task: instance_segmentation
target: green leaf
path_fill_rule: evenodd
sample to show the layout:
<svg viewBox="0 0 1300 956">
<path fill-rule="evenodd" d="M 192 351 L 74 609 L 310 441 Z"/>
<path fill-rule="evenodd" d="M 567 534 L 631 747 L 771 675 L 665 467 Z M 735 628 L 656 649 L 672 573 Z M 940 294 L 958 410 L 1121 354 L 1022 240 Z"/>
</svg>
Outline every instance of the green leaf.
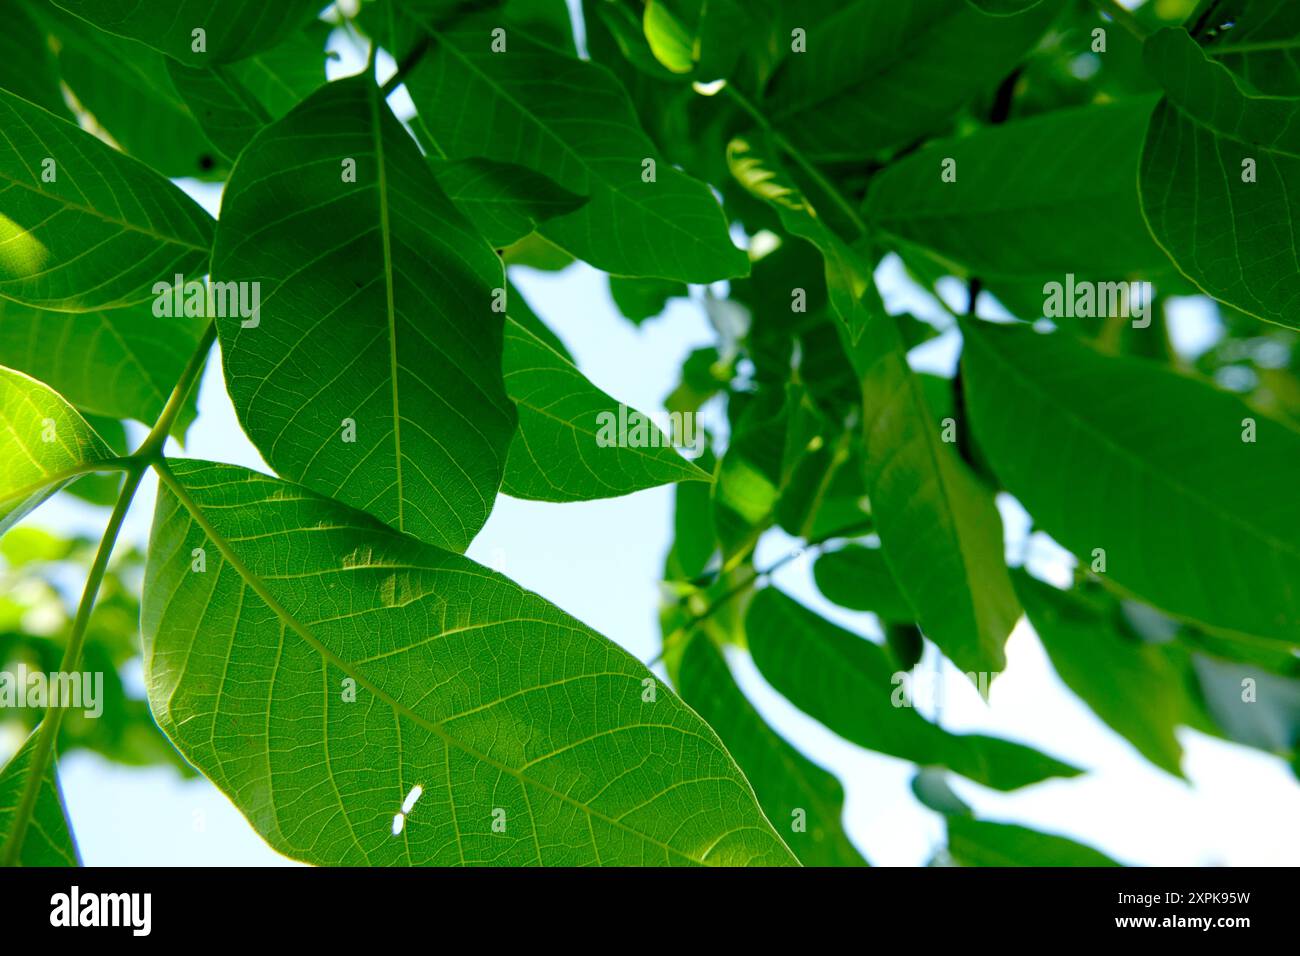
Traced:
<svg viewBox="0 0 1300 956">
<path fill-rule="evenodd" d="M 431 32 L 433 46 L 406 80 L 427 132 L 441 153 L 451 158 L 477 157 L 531 167 L 571 192 L 591 198 L 581 209 L 543 222 L 540 233 L 561 248 L 609 273 L 704 283 L 747 274 L 748 256 L 732 244 L 721 208 L 704 184 L 677 171 L 660 155 L 640 127 L 626 92 L 609 72 L 595 63 L 573 59 L 511 30 L 506 54 L 491 51 L 491 22 L 472 19 L 444 33 Z M 654 181 L 643 180 L 644 161 L 654 160 Z M 439 105 L 446 103 L 461 104 L 454 110 Z"/>
<path fill-rule="evenodd" d="M 175 89 L 188 106 L 209 141 L 232 161 L 264 125 L 283 116 L 326 82 L 326 54 L 324 48 L 331 28 L 325 23 L 315 22 L 307 29 L 298 31 L 276 47 L 237 63 L 198 68 L 167 59 L 167 70 Z"/>
<path fill-rule="evenodd" d="M 143 3 L 138 0 L 54 0 L 56 5 L 107 32 L 139 41 L 187 65 L 201 67 L 238 60 L 274 46 L 312 19 L 321 7 L 320 0 L 277 0 L 273 4 L 260 0 L 173 0 L 167 4 Z"/>
<path fill-rule="evenodd" d="M 1013 16 L 1023 12 L 1039 4 L 1043 0 L 967 0 L 971 5 L 981 12 L 990 16 Z"/>
<path fill-rule="evenodd" d="M 238 314 L 218 319 L 227 385 L 243 426 L 270 465 L 287 477 L 374 514 L 396 528 L 453 550 L 463 550 L 486 520 L 499 487 L 515 422 L 501 376 L 503 316 L 494 310 L 494 289 L 505 287 L 500 260 L 439 189 L 423 156 L 384 103 L 372 79 L 363 75 L 329 84 L 257 136 L 244 152 L 225 193 L 213 256 L 213 279 L 224 282 L 261 282 L 261 320 L 247 328 Z"/>
<path fill-rule="evenodd" d="M 150 426 L 158 417 L 206 328 L 208 319 L 183 316 L 167 318 L 156 317 L 150 304 L 76 314 L 51 312 L 0 299 L 0 363 L 46 383 L 79 409 L 109 418 L 131 418 Z"/>
<path fill-rule="evenodd" d="M 663 687 L 630 655 L 537 596 L 460 556 L 425 544 L 301 488 L 233 466 L 172 460 L 162 477 L 146 579 L 143 618 L 147 687 L 155 718 L 185 756 L 226 792 L 270 845 L 290 857 L 318 864 L 791 864 L 794 859 L 763 817 L 747 782 L 707 725 Z M 423 789 L 394 836 L 394 818 L 416 785 Z M 192 552 L 206 548 L 206 572 L 192 573 Z"/>
<path fill-rule="evenodd" d="M 893 664 L 883 648 L 824 620 L 773 588 L 758 591 L 750 604 L 745 623 L 749 649 L 761 674 L 790 702 L 844 738 L 860 746 L 921 764 L 941 766 L 995 789 L 1011 790 L 1057 776 L 1074 776 L 1078 770 L 1020 744 L 981 735 L 949 733 L 930 723 L 904 703 L 904 688 L 896 678 Z"/>
<path fill-rule="evenodd" d="M 1145 360 L 1105 356 L 1067 334 L 1038 334 L 1026 328 L 971 322 L 964 325 L 963 379 L 971 424 L 981 448 L 1004 487 L 1021 502 L 1041 528 L 1090 567 L 1104 559 L 1104 579 L 1176 616 L 1216 627 L 1295 643 L 1300 635 L 1300 510 L 1290 477 L 1300 456 L 1300 431 L 1259 414 L 1235 396 Z M 1255 441 L 1245 441 L 1248 419 L 1254 423 Z"/>
<path fill-rule="evenodd" d="M 689 289 L 686 284 L 669 280 L 610 276 L 609 281 L 610 294 L 621 314 L 635 325 L 639 326 L 647 320 L 658 316 L 667 308 L 669 299 L 676 297 L 685 298 L 689 296 Z"/>
<path fill-rule="evenodd" d="M 1103 596 L 1061 591 L 1018 572 L 1015 578 L 1017 590 L 1028 617 L 1062 680 L 1108 725 L 1132 743 L 1149 761 L 1180 778 L 1182 749 L 1174 733 L 1177 726 L 1191 723 L 1189 717 L 1195 705 L 1190 698 L 1189 673 L 1187 655 L 1168 645 L 1146 643 L 1120 628 L 1117 603 Z"/>
<path fill-rule="evenodd" d="M 1277 96 L 1300 96 L 1300 8 L 1287 0 L 1232 0 L 1215 4 L 1215 16 L 1206 21 L 1207 31 L 1197 36 L 1204 44 L 1205 52 L 1238 74 L 1260 92 Z"/>
<path fill-rule="evenodd" d="M 1155 237 L 1184 274 L 1208 294 L 1255 317 L 1300 329 L 1294 303 L 1300 298 L 1300 239 L 1295 221 L 1300 217 L 1300 200 L 1292 196 L 1288 183 L 1300 182 L 1300 98 L 1261 96 L 1246 90 L 1230 70 L 1206 57 L 1186 31 L 1166 28 L 1151 36 L 1145 47 L 1146 64 L 1168 92 L 1152 116 L 1141 163 L 1140 186 L 1143 209 Z M 1247 175 L 1247 163 L 1254 165 L 1254 181 Z"/>
<path fill-rule="evenodd" d="M 220 178 L 228 164 L 216 156 L 190 108 L 178 92 L 168 72 L 168 58 L 142 44 L 104 32 L 42 0 L 37 14 L 56 51 L 59 69 L 76 102 L 123 151 L 168 177 Z"/>
<path fill-rule="evenodd" d="M 766 114 L 812 161 L 858 161 L 940 129 L 961 106 L 1008 74 L 1034 45 L 1060 11 L 1056 3 L 1043 4 L 1016 16 L 991 18 L 975 10 L 964 0 L 898 0 L 889 4 L 872 0 L 814 0 L 800 5 L 785 17 L 791 27 L 806 30 L 806 52 L 790 52 L 773 77 L 766 93 Z M 795 42 L 788 32 L 779 42 L 788 46 Z"/>
<path fill-rule="evenodd" d="M 686 648 L 679 666 L 678 683 L 682 697 L 718 734 L 753 786 L 764 812 L 805 866 L 863 866 L 866 862 L 842 830 L 844 792 L 837 778 L 809 760 L 771 729 L 738 687 L 720 650 L 704 634 L 696 634 Z"/>
<path fill-rule="evenodd" d="M 825 553 L 818 558 L 814 566 L 814 575 L 818 588 L 826 598 L 843 607 L 854 610 L 875 612 L 884 622 L 908 622 L 914 620 L 916 615 L 894 578 L 881 549 L 850 545 L 836 551 Z"/>
<path fill-rule="evenodd" d="M 672 446 L 671 441 L 648 416 L 617 401 L 596 387 L 568 360 L 537 336 L 513 320 L 507 320 L 504 361 L 506 391 L 518 409 L 518 429 L 510 447 L 502 490 L 517 498 L 561 502 L 613 497 L 676 481 L 710 480 L 710 476 L 685 458 Z"/>
<path fill-rule="evenodd" d="M 545 221 L 571 213 L 587 202 L 586 198 L 563 188 L 546 176 L 526 167 L 479 158 L 453 161 L 433 160 L 433 170 L 439 185 L 470 222 L 497 248 L 508 246 L 533 232 Z"/>
<path fill-rule="evenodd" d="M 895 239 L 921 246 L 981 279 L 1063 276 L 1067 273 L 1094 274 L 1113 279 L 1171 271 L 1168 259 L 1151 237 L 1142 218 L 1136 185 L 1140 145 L 1155 99 L 1144 97 L 1115 103 L 1062 110 L 982 130 L 964 138 L 932 143 L 875 176 L 863 212 L 871 223 Z M 955 181 L 944 181 L 941 174 L 947 161 L 954 162 Z"/>
<path fill-rule="evenodd" d="M 694 74 L 697 79 L 709 81 L 728 77 L 745 47 L 754 44 L 756 24 L 750 16 L 758 11 L 752 3 L 746 9 L 734 0 L 647 0 L 643 16 L 643 29 L 647 43 L 655 58 L 673 74 Z"/>
<path fill-rule="evenodd" d="M 926 400 L 922 380 L 911 370 L 899 317 L 886 314 L 874 285 L 869 261 L 833 233 L 794 184 L 772 160 L 771 148 L 756 150 L 745 140 L 732 140 L 728 161 L 739 182 L 774 206 L 785 228 L 814 244 L 824 255 L 829 302 L 840 324 L 842 342 L 861 382 L 864 414 L 866 481 L 874 519 L 888 563 L 927 635 L 965 672 L 1001 671 L 1005 661 L 1003 646 L 1020 613 L 1005 563 L 1002 526 L 993 498 L 946 441 Z"/>
<path fill-rule="evenodd" d="M 1039 832 L 1017 825 L 982 821 L 960 815 L 951 815 L 947 817 L 948 833 L 948 851 L 959 865 L 982 867 L 1112 867 L 1120 865 L 1099 851 L 1061 836 Z"/>
<path fill-rule="evenodd" d="M 67 818 L 53 761 L 46 764 L 44 777 L 36 794 L 35 803 L 26 825 L 17 859 L 18 865 L 28 867 L 56 867 L 79 866 L 80 860 Z M 5 848 L 10 838 L 24 793 L 36 737 L 34 731 L 0 772 L 0 850 Z"/>
<path fill-rule="evenodd" d="M 0 460 L 5 463 L 0 476 L 0 533 L 4 532 L 68 482 L 92 470 L 94 463 L 115 457 L 113 452 L 68 402 L 47 386 L 21 373 L 0 366 Z"/>
<path fill-rule="evenodd" d="M 0 214 L 0 297 L 40 308 L 79 312 L 148 302 L 154 284 L 162 278 L 170 282 L 174 274 L 200 275 L 205 271 L 213 224 L 209 216 L 182 192 L 147 167 L 121 154 L 69 123 L 4 91 L 0 91 L 0 126 L 6 133 L 0 147 L 0 190 L 5 196 L 4 212 Z"/>
<path fill-rule="evenodd" d="M 60 78 L 55 59 L 47 44 L 44 32 L 24 4 L 15 3 L 6 5 L 4 29 L 0 33 L 0 87 L 9 91 L 63 118 L 72 118 L 60 90 Z"/>
</svg>

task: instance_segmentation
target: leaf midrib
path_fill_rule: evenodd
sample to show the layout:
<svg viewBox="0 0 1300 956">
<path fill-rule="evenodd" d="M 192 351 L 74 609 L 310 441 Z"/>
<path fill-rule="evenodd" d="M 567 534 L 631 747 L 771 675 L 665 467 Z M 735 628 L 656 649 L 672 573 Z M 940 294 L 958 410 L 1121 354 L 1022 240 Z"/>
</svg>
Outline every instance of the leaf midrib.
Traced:
<svg viewBox="0 0 1300 956">
<path fill-rule="evenodd" d="M 535 788 L 591 817 L 599 818 L 604 822 L 694 864 L 709 865 L 706 860 L 698 860 L 683 851 L 662 842 L 596 810 L 508 765 L 479 752 L 450 733 L 439 723 L 412 711 L 362 674 L 353 670 L 351 664 L 338 656 L 313 635 L 308 627 L 299 621 L 279 602 L 262 581 L 241 559 L 226 540 L 207 519 L 201 508 L 171 472 L 164 461 L 155 465 L 160 479 L 184 506 L 236 572 L 265 604 L 291 629 L 323 658 L 385 703 L 394 711 L 439 737 L 444 743 L 518 780 L 521 784 Z M 533 830 L 536 835 L 535 816 Z"/>
</svg>

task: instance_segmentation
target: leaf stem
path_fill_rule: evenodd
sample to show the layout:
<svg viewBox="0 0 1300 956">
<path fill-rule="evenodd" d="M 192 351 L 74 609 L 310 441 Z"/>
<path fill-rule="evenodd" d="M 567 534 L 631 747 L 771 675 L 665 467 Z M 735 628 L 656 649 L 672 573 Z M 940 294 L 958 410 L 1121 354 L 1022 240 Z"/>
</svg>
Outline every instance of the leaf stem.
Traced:
<svg viewBox="0 0 1300 956">
<path fill-rule="evenodd" d="M 147 464 L 161 454 L 164 445 L 193 385 L 201 373 L 217 334 L 214 321 L 208 326 L 152 429 L 132 456 L 138 463 Z"/>
<path fill-rule="evenodd" d="M 216 336 L 216 324 L 210 322 L 149 434 L 131 456 L 98 462 L 84 470 L 120 470 L 127 474 L 113 509 L 82 592 L 60 667 L 63 673 L 75 672 L 80 665 L 88 623 L 112 553 L 126 516 L 148 465 L 161 460 L 163 447 L 177 416 L 202 369 Z M 0 855 L 0 865 L 11 866 L 17 863 L 48 763 L 54 751 L 64 710 L 51 701 L 37 731 L 38 736 L 9 836 Z"/>
<path fill-rule="evenodd" d="M 1121 25 L 1141 42 L 1145 42 L 1149 34 L 1136 18 L 1131 11 L 1124 7 L 1116 0 L 1091 0 L 1092 5 L 1099 11 Z"/>
<path fill-rule="evenodd" d="M 85 584 L 60 667 L 63 673 L 75 672 L 79 666 L 88 622 L 114 546 L 131 503 L 143 477 L 144 469 L 137 464 L 128 474 L 113 510 Z M 39 736 L 29 765 L 22 795 L 15 811 L 14 823 L 0 860 L 0 865 L 12 866 L 17 864 L 27 829 L 45 773 L 45 768 L 52 754 L 64 710 L 51 702 L 37 732 Z"/>
<path fill-rule="evenodd" d="M 648 662 L 646 666 L 653 666 L 661 661 L 670 649 L 686 635 L 731 601 L 748 591 L 786 565 L 813 550 L 822 548 L 831 541 L 868 530 L 872 527 L 872 523 L 866 519 L 841 527 L 808 541 L 802 546 L 788 553 L 764 569 L 753 569 L 750 576 L 715 599 L 702 611 L 694 615 L 663 639 L 659 653 Z"/>
<path fill-rule="evenodd" d="M 428 32 L 424 32 L 419 40 L 398 66 L 396 72 L 381 86 L 381 93 L 385 98 L 404 81 L 406 77 L 421 61 L 432 45 L 432 37 Z"/>
</svg>

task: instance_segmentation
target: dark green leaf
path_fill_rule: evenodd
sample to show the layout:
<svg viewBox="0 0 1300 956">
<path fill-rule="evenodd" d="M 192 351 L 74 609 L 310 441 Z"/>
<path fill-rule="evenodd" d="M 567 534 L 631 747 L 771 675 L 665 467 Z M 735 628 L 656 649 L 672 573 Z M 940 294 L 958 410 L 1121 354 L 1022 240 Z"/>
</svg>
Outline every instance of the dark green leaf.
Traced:
<svg viewBox="0 0 1300 956">
<path fill-rule="evenodd" d="M 138 0 L 53 0 L 57 5 L 107 32 L 139 41 L 185 64 L 198 67 L 239 60 L 277 44 L 312 19 L 321 7 L 321 0 L 276 0 L 272 4 L 261 0 L 173 0 L 167 4 L 143 3 Z"/>
<path fill-rule="evenodd" d="M 586 203 L 586 198 L 563 188 L 548 177 L 529 168 L 480 158 L 454 161 L 433 160 L 433 169 L 439 185 L 471 223 L 497 248 L 511 245 L 534 231 L 545 221 L 571 213 Z"/>
<path fill-rule="evenodd" d="M 942 766 L 994 789 L 1011 790 L 1055 776 L 1072 776 L 1079 771 L 1023 745 L 981 735 L 949 733 L 927 721 L 904 703 L 904 687 L 896 678 L 893 664 L 882 648 L 820 618 L 771 587 L 754 596 L 746 617 L 746 635 L 754 662 L 767 680 L 792 703 L 846 739 L 865 748 L 925 765 Z"/>
<path fill-rule="evenodd" d="M 329 84 L 257 136 L 245 151 L 226 191 L 213 257 L 213 278 L 223 282 L 261 282 L 262 310 L 257 325 L 237 314 L 218 319 L 227 384 L 242 424 L 267 461 L 282 474 L 372 513 L 401 531 L 461 551 L 485 522 L 500 484 L 515 419 L 501 377 L 502 315 L 494 309 L 494 289 L 505 287 L 500 261 L 438 188 L 423 156 L 384 103 L 374 82 L 364 75 Z M 268 220 L 267 208 L 285 210 Z"/>
<path fill-rule="evenodd" d="M 1300 195 L 1293 196 L 1290 184 L 1300 181 L 1300 98 L 1267 97 L 1245 90 L 1229 69 L 1207 58 L 1184 30 L 1167 28 L 1150 37 L 1145 48 L 1146 62 L 1168 92 L 1152 117 L 1142 158 L 1140 183 L 1143 208 L 1154 235 L 1183 273 L 1205 292 L 1253 316 L 1293 328 L 1300 328 L 1294 304 L 1300 297 L 1300 236 L 1295 225 L 1300 216 Z"/>
<path fill-rule="evenodd" d="M 1104 561 L 1104 578 L 1171 614 L 1221 628 L 1294 642 L 1300 638 L 1300 508 L 1289 477 L 1300 458 L 1300 431 L 1259 414 L 1235 396 L 1141 359 L 1107 357 L 1070 336 L 974 322 L 964 325 L 963 381 L 973 430 L 996 475 L 1043 529 L 1091 568 Z"/>
<path fill-rule="evenodd" d="M 730 240 L 725 217 L 705 185 L 673 169 L 657 152 L 640 128 L 625 91 L 603 67 L 563 55 L 512 30 L 505 53 L 492 52 L 491 23 L 476 21 L 434 35 L 433 48 L 406 80 L 425 128 L 441 152 L 451 158 L 479 157 L 531 167 L 573 193 L 591 198 L 577 211 L 546 221 L 541 235 L 572 254 L 609 273 L 705 282 L 746 274 L 749 260 Z M 655 164 L 653 182 L 643 179 L 647 159 Z M 461 104 L 456 110 L 439 107 L 445 103 Z"/>
</svg>

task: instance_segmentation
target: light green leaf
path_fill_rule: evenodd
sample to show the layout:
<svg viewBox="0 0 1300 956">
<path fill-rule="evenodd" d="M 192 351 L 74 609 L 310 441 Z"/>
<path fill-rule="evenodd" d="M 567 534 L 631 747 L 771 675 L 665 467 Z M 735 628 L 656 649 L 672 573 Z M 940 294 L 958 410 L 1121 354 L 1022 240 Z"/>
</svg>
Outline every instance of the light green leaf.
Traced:
<svg viewBox="0 0 1300 956">
<path fill-rule="evenodd" d="M 949 733 L 930 723 L 904 702 L 904 687 L 895 677 L 894 666 L 883 648 L 824 620 L 775 589 L 767 588 L 754 595 L 745 623 L 749 650 L 763 677 L 796 706 L 844 738 L 862 747 L 925 765 L 942 766 L 994 789 L 1011 790 L 1053 777 L 1076 775 L 1078 770 L 1023 745 L 981 735 Z"/>
<path fill-rule="evenodd" d="M 814 566 L 814 576 L 819 589 L 826 598 L 843 607 L 855 610 L 875 612 L 884 622 L 906 622 L 915 620 L 916 615 L 894 578 L 881 549 L 850 545 L 836 551 L 825 553 L 818 558 Z"/>
<path fill-rule="evenodd" d="M 11 527 L 46 499 L 72 480 L 93 470 L 94 463 L 115 457 L 113 452 L 68 402 L 47 386 L 22 373 L 0 367 L 0 461 L 5 462 L 0 477 L 0 534 Z"/>
<path fill-rule="evenodd" d="M 150 304 L 75 314 L 45 311 L 0 299 L 0 363 L 41 380 L 83 411 L 114 418 L 131 418 L 150 426 L 157 418 L 206 328 L 208 319 L 182 316 L 167 318 L 156 317 Z"/>
<path fill-rule="evenodd" d="M 261 318 L 254 326 L 236 314 L 218 319 L 227 385 L 243 426 L 270 465 L 287 477 L 374 514 L 394 527 L 453 550 L 463 550 L 486 520 L 500 484 L 515 420 L 501 377 L 503 315 L 494 310 L 494 289 L 505 287 L 500 260 L 439 189 L 426 162 L 369 77 L 363 75 L 328 84 L 278 122 L 266 127 L 245 150 L 226 190 L 213 256 L 213 277 L 220 282 L 261 282 Z"/>
<path fill-rule="evenodd" d="M 1231 70 L 1209 59 L 1185 31 L 1165 28 L 1152 36 L 1145 45 L 1146 64 L 1168 92 L 1152 116 L 1141 163 L 1140 186 L 1143 209 L 1155 237 L 1184 274 L 1208 294 L 1260 319 L 1300 329 L 1295 303 L 1300 300 L 1300 239 L 1296 223 L 1300 218 L 1300 193 L 1290 185 L 1300 181 L 1300 98 L 1261 96 L 1243 89 Z"/>
<path fill-rule="evenodd" d="M 0 297 L 41 308 L 77 312 L 142 303 L 151 299 L 153 285 L 160 280 L 171 281 L 174 274 L 201 275 L 206 267 L 213 226 L 211 218 L 181 191 L 147 167 L 125 156 L 69 123 L 5 91 L 0 93 L 0 192 L 5 201 L 0 218 Z"/>
<path fill-rule="evenodd" d="M 948 851 L 961 866 L 990 867 L 1112 867 L 1120 865 L 1099 851 L 1064 837 L 1032 830 L 1018 825 L 983 821 L 952 814 L 947 817 L 948 833 Z"/>
<path fill-rule="evenodd" d="M 63 804 L 53 759 L 46 764 L 44 777 L 36 794 L 35 804 L 27 820 L 22 837 L 22 845 L 17 856 L 18 865 L 28 867 L 57 867 L 80 866 L 80 860 Z M 10 840 L 26 786 L 27 776 L 36 739 L 34 731 L 0 771 L 0 851 L 5 851 Z"/>
<path fill-rule="evenodd" d="M 749 258 L 732 244 L 721 208 L 704 184 L 677 171 L 660 155 L 640 127 L 627 94 L 610 73 L 595 63 L 575 59 L 531 40 L 520 31 L 510 31 L 506 55 L 491 51 L 490 21 L 468 20 L 445 33 L 433 33 L 433 46 L 406 81 L 427 132 L 440 152 L 450 158 L 478 157 L 530 167 L 571 192 L 591 198 L 581 209 L 543 222 L 539 232 L 559 247 L 609 273 L 705 282 L 745 275 Z M 645 161 L 654 161 L 654 181 L 646 181 L 650 171 Z"/>
<path fill-rule="evenodd" d="M 432 547 L 301 488 L 232 466 L 174 460 L 163 474 L 146 578 L 143 618 L 146 681 L 154 717 L 185 756 L 225 791 L 272 847 L 294 858 L 320 864 L 518 865 L 790 864 L 794 859 L 762 815 L 749 785 L 709 727 L 662 686 L 632 656 L 537 596 L 460 556 Z M 421 790 L 394 836 L 394 818 L 417 785 Z M 195 547 L 207 549 L 206 573 L 190 571 Z"/>
<path fill-rule="evenodd" d="M 439 185 L 471 223 L 497 248 L 507 247 L 533 232 L 545 221 L 571 213 L 587 202 L 586 198 L 563 188 L 546 176 L 526 167 L 479 158 L 456 160 L 432 160 L 433 170 Z"/>
<path fill-rule="evenodd" d="M 767 89 L 765 109 L 770 119 L 814 161 L 852 161 L 867 158 L 881 150 L 904 145 L 922 135 L 939 130 L 961 106 L 1002 79 L 1034 45 L 1060 11 L 1058 3 L 1043 4 L 1016 16 L 993 18 L 976 11 L 963 0 L 848 0 L 812 0 L 799 5 L 792 26 L 806 31 L 806 51 L 787 54 Z"/>
<path fill-rule="evenodd" d="M 867 863 L 848 839 L 842 824 L 844 793 L 837 778 L 810 761 L 769 727 L 736 684 L 721 652 L 705 634 L 697 633 L 686 647 L 677 671 L 681 697 L 718 733 L 754 788 L 764 812 L 805 866 L 861 866 Z"/>
<path fill-rule="evenodd" d="M 88 21 L 101 30 L 139 41 L 187 65 L 199 67 L 239 60 L 275 45 L 312 19 L 321 7 L 321 0 L 276 0 L 272 3 L 261 0 L 175 0 L 163 4 L 133 0 L 54 0 L 56 5 Z"/>
<path fill-rule="evenodd" d="M 1105 356 L 1067 334 L 1038 334 L 1028 329 L 973 322 L 964 325 L 963 376 L 971 424 L 979 445 L 1004 487 L 1024 505 L 1038 525 L 1089 567 L 1104 559 L 1103 578 L 1170 614 L 1220 628 L 1291 642 L 1300 641 L 1300 503 L 1293 492 L 1295 463 L 1300 460 L 1300 431 L 1257 413 L 1237 397 L 1143 359 Z M 1248 420 L 1253 423 L 1255 441 L 1245 441 Z"/>
<path fill-rule="evenodd" d="M 514 320 L 507 320 L 504 363 L 506 391 L 517 407 L 519 424 L 509 452 L 502 491 L 519 498 L 561 502 L 613 497 L 676 481 L 710 480 L 710 476 L 685 458 L 671 445 L 672 440 L 648 416 L 617 401 L 593 385 L 571 362 Z"/>
<path fill-rule="evenodd" d="M 1170 261 L 1153 241 L 1142 218 L 1136 185 L 1140 145 L 1155 99 L 1144 97 L 1116 103 L 1061 110 L 982 130 L 964 138 L 933 143 L 875 176 L 863 212 L 869 222 L 898 240 L 915 244 L 980 278 L 1063 277 L 1067 273 L 1151 279 L 1153 272 L 1170 272 Z M 956 181 L 945 181 L 941 174 L 949 160 Z"/>
</svg>

